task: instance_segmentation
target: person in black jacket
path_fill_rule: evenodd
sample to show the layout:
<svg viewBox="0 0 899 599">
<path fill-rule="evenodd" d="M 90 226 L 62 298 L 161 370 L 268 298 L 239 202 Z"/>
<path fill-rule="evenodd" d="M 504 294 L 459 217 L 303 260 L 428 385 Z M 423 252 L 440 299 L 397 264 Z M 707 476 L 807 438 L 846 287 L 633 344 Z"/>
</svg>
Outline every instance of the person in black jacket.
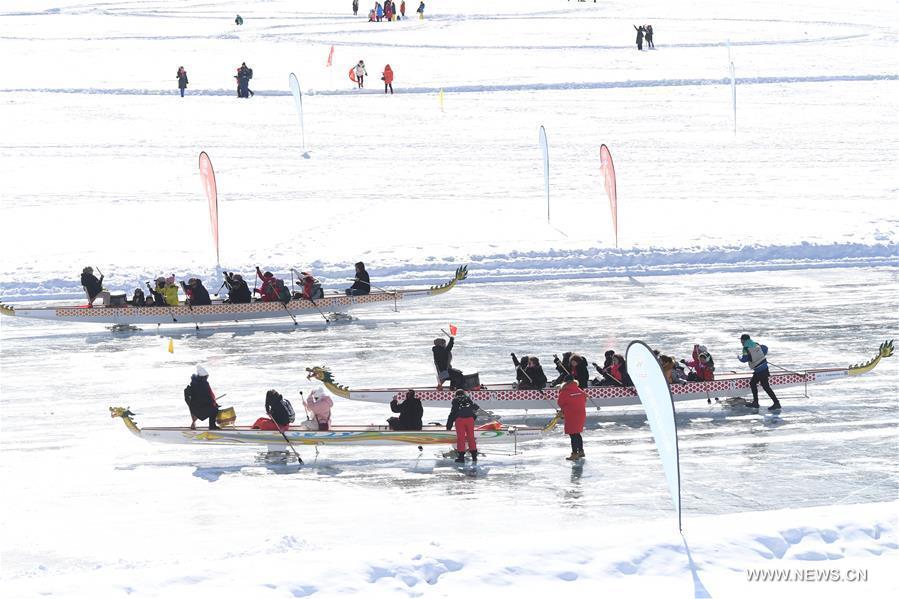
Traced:
<svg viewBox="0 0 899 599">
<path fill-rule="evenodd" d="M 88 306 L 93 308 L 93 303 L 99 298 L 102 305 L 108 305 L 110 296 L 109 292 L 103 290 L 102 284 L 104 277 L 102 273 L 99 279 L 94 276 L 92 267 L 88 266 L 83 269 L 80 280 L 88 297 Z"/>
<path fill-rule="evenodd" d="M 365 269 L 364 263 L 360 261 L 355 264 L 355 274 L 353 286 L 345 290 L 346 295 L 354 296 L 357 295 L 365 295 L 369 294 L 371 290 L 370 279 L 369 275 Z"/>
<path fill-rule="evenodd" d="M 400 417 L 391 417 L 387 420 L 390 430 L 401 431 L 415 431 L 422 430 L 422 424 L 423 408 L 421 402 L 415 395 L 414 390 L 409 389 L 406 394 L 405 399 L 401 402 L 394 398 L 390 404 L 391 412 L 400 414 Z"/>
<path fill-rule="evenodd" d="M 635 30 L 637 30 L 636 43 L 638 48 L 638 52 L 642 50 L 643 41 L 645 30 L 642 25 L 638 28 L 635 24 L 634 26 Z"/>
<path fill-rule="evenodd" d="M 513 363 L 516 368 L 516 383 L 519 389 L 524 388 L 532 388 L 528 386 L 532 382 L 527 372 L 527 368 L 529 363 L 529 356 L 523 356 L 519 362 L 519 360 L 514 352 L 512 352 L 511 356 Z M 523 388 L 522 385 L 526 385 Z"/>
<path fill-rule="evenodd" d="M 536 356 L 530 356 L 528 366 L 525 373 L 531 378 L 531 384 L 533 389 L 544 389 L 547 384 L 547 378 L 541 364 Z"/>
<path fill-rule="evenodd" d="M 192 417 L 191 430 L 195 429 L 197 420 L 209 419 L 209 430 L 215 430 L 219 428 L 216 423 L 216 419 L 219 407 L 216 401 L 215 395 L 208 382 L 208 372 L 201 366 L 197 366 L 195 374 L 191 376 L 190 384 L 185 388 L 184 395 Z"/>
<path fill-rule="evenodd" d="M 182 66 L 178 68 L 177 74 L 178 86 L 180 91 L 180 95 L 183 99 L 185 90 L 188 84 L 188 79 L 187 74 L 185 68 Z"/>
<path fill-rule="evenodd" d="M 572 353 L 570 352 L 564 352 L 561 361 L 556 354 L 554 357 L 554 363 L 559 376 L 549 384 L 553 387 L 557 386 L 564 381 L 564 378 L 570 374 L 570 360 Z"/>
<path fill-rule="evenodd" d="M 211 305 L 212 302 L 207 289 L 203 286 L 201 281 L 196 278 L 190 278 L 186 286 L 182 281 L 182 286 L 188 298 L 187 303 L 191 306 Z"/>
<path fill-rule="evenodd" d="M 228 303 L 250 303 L 252 295 L 246 282 L 240 274 L 231 273 L 223 271 L 224 276 L 225 274 L 224 282 L 228 289 Z"/>
<path fill-rule="evenodd" d="M 446 430 L 451 430 L 455 424 L 457 444 L 456 442 L 457 455 L 455 462 L 464 464 L 464 458 L 466 442 L 473 462 L 477 461 L 478 456 L 475 437 L 474 424 L 479 407 L 475 404 L 464 390 L 459 389 L 455 392 L 450 413 L 446 425 Z"/>
<path fill-rule="evenodd" d="M 582 389 L 586 389 L 589 384 L 589 372 L 587 366 L 586 360 L 578 354 L 572 353 L 569 362 L 569 371 Z"/>
<path fill-rule="evenodd" d="M 452 355 L 451 351 L 454 345 L 454 337 L 451 336 L 448 344 L 444 338 L 435 338 L 432 350 L 435 368 L 437 373 L 437 378 L 438 382 L 437 389 L 442 390 L 444 383 L 450 379 L 450 371 L 452 360 Z"/>
<path fill-rule="evenodd" d="M 645 27 L 645 40 L 647 44 L 647 49 L 654 49 L 653 36 L 653 29 L 652 25 L 647 24 Z"/>
<path fill-rule="evenodd" d="M 266 394 L 265 407 L 266 412 L 269 416 L 280 428 L 279 430 L 287 429 L 295 418 L 295 412 L 290 402 L 274 389 L 270 389 Z"/>
</svg>

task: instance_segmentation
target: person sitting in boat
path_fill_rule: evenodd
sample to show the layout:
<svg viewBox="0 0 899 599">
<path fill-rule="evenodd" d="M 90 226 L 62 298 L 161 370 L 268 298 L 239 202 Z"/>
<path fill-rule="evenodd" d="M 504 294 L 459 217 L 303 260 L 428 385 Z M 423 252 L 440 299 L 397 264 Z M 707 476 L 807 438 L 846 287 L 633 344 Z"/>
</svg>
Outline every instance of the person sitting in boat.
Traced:
<svg viewBox="0 0 899 599">
<path fill-rule="evenodd" d="M 572 353 L 569 360 L 569 371 L 578 383 L 579 386 L 583 389 L 587 388 L 589 384 L 589 373 L 586 360 L 578 354 Z"/>
<path fill-rule="evenodd" d="M 517 385 L 517 389 L 544 389 L 547 384 L 547 378 L 541 364 L 536 356 L 522 357 L 517 371 L 520 375 Z M 513 363 L 515 360 L 515 354 L 513 353 Z"/>
<path fill-rule="evenodd" d="M 104 277 L 101 273 L 99 280 L 93 273 L 94 269 L 89 266 L 83 269 L 81 276 L 81 285 L 83 286 L 88 298 L 88 307 L 93 307 L 94 302 L 98 299 L 100 300 L 100 305 L 109 305 L 110 301 L 110 293 L 102 288 L 102 284 Z"/>
<path fill-rule="evenodd" d="M 592 383 L 597 386 L 602 386 L 610 384 L 606 377 L 613 360 L 613 356 L 615 355 L 615 350 L 609 349 L 604 354 L 604 363 L 601 368 L 596 362 L 591 363 L 594 367 L 603 378 L 602 379 L 596 378 L 593 379 Z"/>
<path fill-rule="evenodd" d="M 416 396 L 414 390 L 410 389 L 406 392 L 405 399 L 401 401 L 396 399 L 391 400 L 390 406 L 392 413 L 398 413 L 400 417 L 391 417 L 387 419 L 389 429 L 397 431 L 415 431 L 422 430 L 422 423 L 423 409 L 421 401 Z"/>
<path fill-rule="evenodd" d="M 675 360 L 671 357 L 666 355 L 659 355 L 658 360 L 662 370 L 665 379 L 669 384 L 673 383 L 673 373 Z"/>
<path fill-rule="evenodd" d="M 433 347 L 432 348 L 433 358 L 438 380 L 437 389 L 442 390 L 444 383 L 450 379 L 450 370 L 452 362 L 452 349 L 454 345 L 454 337 L 450 335 L 448 344 L 444 338 L 435 338 Z"/>
<path fill-rule="evenodd" d="M 266 400 L 266 412 L 276 424 L 283 429 L 287 429 L 295 420 L 295 411 L 290 401 L 275 390 L 274 389 L 267 391 Z"/>
<path fill-rule="evenodd" d="M 586 408 L 587 396 L 584 390 L 578 385 L 573 376 L 566 376 L 558 397 L 558 404 L 564 418 L 564 432 L 570 436 L 572 453 L 565 459 L 574 461 L 585 457 L 583 446 L 582 434 L 586 419 Z"/>
<path fill-rule="evenodd" d="M 201 280 L 197 278 L 190 278 L 186 285 L 183 281 L 181 284 L 187 296 L 186 303 L 191 306 L 196 306 L 211 305 L 212 302 L 207 289 L 202 284 Z"/>
<path fill-rule="evenodd" d="M 250 303 L 252 296 L 247 284 L 242 275 L 223 271 L 224 278 L 224 282 L 228 289 L 228 297 L 227 302 L 235 304 Z"/>
<path fill-rule="evenodd" d="M 130 304 L 135 307 L 142 307 L 146 305 L 146 300 L 144 292 L 140 288 L 136 288 L 133 293 L 132 298 Z"/>
<path fill-rule="evenodd" d="M 178 288 L 175 284 L 175 276 L 171 275 L 170 277 L 158 277 L 156 280 L 156 290 L 162 298 L 157 298 L 157 305 L 177 306 L 179 305 Z"/>
<path fill-rule="evenodd" d="M 262 282 L 259 288 L 254 289 L 254 292 L 259 293 L 263 302 L 279 301 L 278 292 L 275 282 L 275 277 L 270 271 L 262 272 L 258 266 L 256 266 L 256 274 Z"/>
<path fill-rule="evenodd" d="M 693 370 L 687 375 L 687 380 L 692 381 L 710 381 L 714 380 L 714 362 L 712 357 L 705 346 L 694 344 L 692 356 L 692 360 L 681 360 L 682 363 Z"/>
<path fill-rule="evenodd" d="M 333 400 L 320 388 L 316 388 L 310 394 L 308 399 L 304 401 L 305 408 L 310 412 L 312 417 L 318 424 L 318 430 L 325 431 L 329 430 L 331 419 L 331 409 L 333 406 Z"/>
<path fill-rule="evenodd" d="M 566 376 L 570 375 L 570 359 L 573 352 L 564 352 L 561 361 L 558 356 L 554 354 L 554 363 L 559 376 L 549 384 L 553 387 L 557 386 L 563 382 Z"/>
<path fill-rule="evenodd" d="M 479 409 L 466 391 L 460 389 L 455 392 L 452 402 L 451 410 L 446 423 L 446 430 L 451 430 L 455 425 L 457 444 L 456 442 L 457 456 L 455 460 L 458 463 L 464 463 L 464 457 L 466 449 L 466 442 L 473 462 L 477 462 L 478 454 L 476 444 L 474 425 L 477 413 Z"/>
<path fill-rule="evenodd" d="M 189 408 L 192 419 L 190 429 L 195 430 L 197 420 L 204 420 L 209 419 L 209 430 L 215 430 L 219 428 L 215 422 L 219 407 L 216 401 L 216 397 L 208 382 L 208 372 L 201 366 L 197 366 L 195 374 L 191 376 L 190 384 L 184 390 L 185 401 Z"/>
<path fill-rule="evenodd" d="M 516 382 L 515 384 L 517 388 L 523 388 L 522 384 L 528 385 L 532 382 L 527 372 L 527 367 L 529 363 L 529 357 L 525 355 L 519 360 L 513 351 L 511 354 L 513 364 L 516 368 Z"/>
<path fill-rule="evenodd" d="M 304 271 L 300 273 L 301 279 L 294 284 L 301 286 L 302 290 L 298 297 L 295 299 L 303 299 L 313 301 L 324 297 L 323 289 L 320 282 L 309 272 Z"/>
<path fill-rule="evenodd" d="M 364 263 L 360 261 L 355 264 L 355 271 L 354 282 L 352 286 L 345 290 L 346 295 L 354 296 L 359 295 L 365 295 L 369 294 L 371 290 L 370 279 L 369 275 L 365 269 Z"/>
<path fill-rule="evenodd" d="M 753 375 L 750 381 L 750 387 L 753 397 L 753 402 L 747 406 L 758 409 L 758 387 L 759 383 L 773 401 L 772 407 L 767 408 L 771 411 L 781 410 L 781 404 L 769 384 L 769 370 L 767 360 L 768 347 L 757 343 L 747 334 L 743 334 L 740 339 L 744 351 L 737 357 L 741 362 L 748 363 L 749 367 L 753 369 Z"/>
</svg>

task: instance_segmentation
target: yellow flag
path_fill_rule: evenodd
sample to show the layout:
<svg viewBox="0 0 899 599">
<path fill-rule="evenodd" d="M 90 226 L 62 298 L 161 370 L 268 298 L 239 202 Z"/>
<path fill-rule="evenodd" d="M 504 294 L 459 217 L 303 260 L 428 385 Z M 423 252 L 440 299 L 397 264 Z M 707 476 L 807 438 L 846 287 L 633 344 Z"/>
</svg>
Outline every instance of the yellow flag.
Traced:
<svg viewBox="0 0 899 599">
<path fill-rule="evenodd" d="M 173 353 L 174 352 L 174 348 L 173 339 L 170 338 L 168 345 L 168 351 L 169 353 Z"/>
<path fill-rule="evenodd" d="M 442 88 L 439 91 L 438 95 L 439 103 L 441 111 L 442 113 L 444 110 L 444 92 Z"/>
</svg>

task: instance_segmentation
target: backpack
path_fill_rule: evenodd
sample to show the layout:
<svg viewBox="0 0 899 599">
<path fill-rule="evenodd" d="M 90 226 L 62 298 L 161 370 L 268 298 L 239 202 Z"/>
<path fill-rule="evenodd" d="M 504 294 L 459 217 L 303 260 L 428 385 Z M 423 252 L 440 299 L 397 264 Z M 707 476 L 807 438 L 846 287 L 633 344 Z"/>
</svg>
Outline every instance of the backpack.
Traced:
<svg viewBox="0 0 899 599">
<path fill-rule="evenodd" d="M 281 426 L 285 426 L 295 421 L 295 412 L 289 400 L 285 398 L 276 390 L 272 389 L 267 392 L 266 397 L 266 407 L 274 421 Z"/>
<path fill-rule="evenodd" d="M 252 79 L 253 77 L 253 70 L 252 68 L 248 68 L 248 79 Z"/>
</svg>

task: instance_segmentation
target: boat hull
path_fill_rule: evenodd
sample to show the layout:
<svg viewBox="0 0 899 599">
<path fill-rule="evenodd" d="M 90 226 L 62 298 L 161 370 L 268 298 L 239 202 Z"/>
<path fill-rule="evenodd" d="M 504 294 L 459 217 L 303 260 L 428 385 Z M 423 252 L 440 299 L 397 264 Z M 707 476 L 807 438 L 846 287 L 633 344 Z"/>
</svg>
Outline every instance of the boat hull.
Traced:
<svg viewBox="0 0 899 599">
<path fill-rule="evenodd" d="M 483 409 L 496 410 L 506 410 L 557 409 L 559 387 L 540 390 L 524 390 L 514 389 L 509 385 L 485 385 L 481 389 L 468 391 L 473 401 Z M 701 382 L 691 382 L 671 385 L 672 398 L 677 401 L 721 399 L 752 396 L 749 384 L 751 376 L 728 376 L 715 381 Z M 588 407 L 605 408 L 639 405 L 640 401 L 633 387 L 595 386 L 586 388 Z M 784 389 L 847 376 L 849 369 L 829 369 L 795 373 L 771 374 L 769 381 L 773 389 Z M 331 391 L 351 400 L 374 403 L 389 403 L 395 399 L 400 401 L 405 398 L 408 388 L 375 390 L 349 390 L 326 384 Z M 415 389 L 416 397 L 427 407 L 450 408 L 454 392 L 450 390 L 437 390 L 432 387 Z"/>
<path fill-rule="evenodd" d="M 384 427 L 367 426 L 363 427 L 337 426 L 328 431 L 317 431 L 298 429 L 289 429 L 283 432 L 293 445 L 451 445 L 456 443 L 456 432 L 434 427 L 419 431 L 392 431 Z M 269 431 L 239 427 L 227 427 L 217 430 L 191 430 L 185 427 L 147 427 L 138 429 L 137 434 L 145 440 L 158 443 L 243 446 L 262 446 L 272 448 L 287 448 L 287 444 L 279 431 Z M 504 427 L 499 430 L 475 430 L 477 444 L 515 443 L 535 439 L 542 433 L 541 429 L 526 427 Z"/>
</svg>

